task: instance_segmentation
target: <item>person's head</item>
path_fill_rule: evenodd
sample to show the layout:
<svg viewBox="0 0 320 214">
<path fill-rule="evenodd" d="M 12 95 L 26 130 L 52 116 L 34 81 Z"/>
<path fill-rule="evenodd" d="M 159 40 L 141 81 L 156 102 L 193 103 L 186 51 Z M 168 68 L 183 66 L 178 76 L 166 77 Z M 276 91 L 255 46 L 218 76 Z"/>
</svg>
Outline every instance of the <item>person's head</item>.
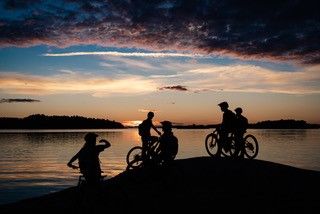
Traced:
<svg viewBox="0 0 320 214">
<path fill-rule="evenodd" d="M 163 132 L 171 132 L 172 130 L 172 123 L 169 121 L 162 121 L 161 124 L 162 124 L 162 128 Z"/>
<path fill-rule="evenodd" d="M 148 119 L 152 119 L 154 117 L 154 113 L 150 111 L 150 113 L 149 111 L 147 115 Z"/>
<path fill-rule="evenodd" d="M 229 106 L 227 102 L 224 101 L 224 102 L 219 103 L 218 105 L 220 106 L 222 112 L 223 110 L 223 112 L 228 109 Z"/>
<path fill-rule="evenodd" d="M 243 111 L 242 108 L 238 107 L 233 111 L 235 111 L 237 115 L 241 115 Z"/>
<path fill-rule="evenodd" d="M 98 136 L 96 133 L 90 132 L 86 134 L 84 138 L 85 140 L 85 146 L 94 146 L 96 143 L 96 139 Z"/>
</svg>

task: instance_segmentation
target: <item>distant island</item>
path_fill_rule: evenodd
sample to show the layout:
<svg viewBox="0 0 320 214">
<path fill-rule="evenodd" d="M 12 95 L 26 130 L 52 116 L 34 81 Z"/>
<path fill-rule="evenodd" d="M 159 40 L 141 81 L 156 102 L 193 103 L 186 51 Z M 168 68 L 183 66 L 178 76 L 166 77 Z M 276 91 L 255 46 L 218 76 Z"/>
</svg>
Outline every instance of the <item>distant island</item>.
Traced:
<svg viewBox="0 0 320 214">
<path fill-rule="evenodd" d="M 109 129 L 132 128 L 137 128 L 135 127 L 125 127 L 122 123 L 106 119 L 88 118 L 80 116 L 49 116 L 42 114 L 35 114 L 24 118 L 20 118 L 0 117 L 0 129 Z M 272 120 L 262 121 L 255 123 L 249 124 L 249 129 L 315 129 L 320 128 L 320 124 L 309 124 L 303 120 L 297 120 L 289 119 L 285 120 L 281 119 L 282 120 Z M 202 129 L 215 128 L 219 126 L 219 124 L 211 124 L 207 125 L 195 124 L 190 125 L 175 125 L 172 127 L 179 129 Z"/>
<path fill-rule="evenodd" d="M 320 124 L 308 124 L 306 121 L 302 120 L 297 120 L 289 119 L 285 120 L 281 119 L 282 120 L 272 120 L 274 121 L 269 120 L 265 121 L 261 121 L 256 123 L 249 124 L 248 128 L 253 129 L 315 129 L 320 128 Z M 216 128 L 220 125 L 218 124 L 204 125 L 199 125 L 194 124 L 190 125 L 176 125 L 173 127 L 180 129 L 199 129 Z"/>
<path fill-rule="evenodd" d="M 0 117 L 0 129 L 100 129 L 104 128 L 108 129 L 112 129 L 125 128 L 120 122 L 112 121 L 105 119 L 88 118 L 80 116 L 48 116 L 41 114 L 36 114 L 23 118 L 18 118 Z"/>
</svg>

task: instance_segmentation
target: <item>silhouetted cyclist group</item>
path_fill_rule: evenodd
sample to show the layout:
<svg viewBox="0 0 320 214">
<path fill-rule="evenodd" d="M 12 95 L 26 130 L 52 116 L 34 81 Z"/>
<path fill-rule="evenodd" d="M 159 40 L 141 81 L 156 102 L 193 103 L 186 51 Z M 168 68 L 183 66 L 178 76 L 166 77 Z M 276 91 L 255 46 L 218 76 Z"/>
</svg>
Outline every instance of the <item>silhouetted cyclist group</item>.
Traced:
<svg viewBox="0 0 320 214">
<path fill-rule="evenodd" d="M 172 128 L 172 123 L 169 121 L 161 121 L 163 134 L 159 131 L 157 129 L 153 124 L 152 120 L 154 116 L 154 112 L 149 112 L 146 119 L 138 126 L 139 134 L 141 136 L 142 146 L 142 161 L 146 164 L 150 163 L 152 164 L 156 163 L 157 164 L 167 164 L 173 160 L 178 152 L 178 139 L 173 135 Z M 157 132 L 160 137 L 154 136 L 151 135 L 151 127 Z"/>
<path fill-rule="evenodd" d="M 222 112 L 223 112 L 223 116 L 222 121 L 220 125 L 217 129 L 220 138 L 219 142 L 225 142 L 228 137 L 229 134 L 234 134 L 236 146 L 236 154 L 240 153 L 240 157 L 243 157 L 244 154 L 243 149 L 244 151 L 244 146 L 243 137 L 248 127 L 248 122 L 247 118 L 242 115 L 242 108 L 239 107 L 235 109 L 236 114 L 229 110 L 229 104 L 226 102 L 222 102 L 217 105 L 219 105 Z M 222 146 L 218 145 L 218 149 L 217 156 L 220 156 L 222 152 Z"/>
<path fill-rule="evenodd" d="M 163 134 L 160 132 L 153 123 L 154 114 L 153 112 L 149 112 L 146 119 L 138 126 L 138 130 L 142 143 L 141 154 L 137 155 L 133 161 L 141 161 L 144 166 L 152 164 L 165 165 L 169 165 L 175 158 L 178 152 L 178 140 L 174 135 L 172 131 L 172 123 L 169 121 L 161 121 Z M 99 183 L 101 179 L 101 173 L 102 173 L 100 165 L 99 154 L 105 149 L 110 147 L 111 145 L 108 141 L 103 139 L 98 142 L 103 144 L 96 145 L 98 135 L 94 133 L 90 132 L 84 136 L 85 142 L 83 146 L 76 155 L 73 156 L 67 165 L 74 169 L 80 168 L 80 171 L 83 175 L 88 185 L 95 185 Z M 242 109 L 239 107 L 235 109 L 235 113 L 230 110 L 227 102 L 220 102 L 218 105 L 223 113 L 222 121 L 217 130 L 220 137 L 218 143 L 221 143 L 227 140 L 229 134 L 232 133 L 234 137 L 236 145 L 236 155 L 243 158 L 244 150 L 244 145 L 243 138 L 248 126 L 248 119 L 242 115 Z M 215 156 L 220 156 L 222 152 L 222 146 L 218 146 L 218 150 Z M 158 133 L 159 137 L 151 135 L 151 129 Z M 78 159 L 78 166 L 72 164 Z"/>
</svg>

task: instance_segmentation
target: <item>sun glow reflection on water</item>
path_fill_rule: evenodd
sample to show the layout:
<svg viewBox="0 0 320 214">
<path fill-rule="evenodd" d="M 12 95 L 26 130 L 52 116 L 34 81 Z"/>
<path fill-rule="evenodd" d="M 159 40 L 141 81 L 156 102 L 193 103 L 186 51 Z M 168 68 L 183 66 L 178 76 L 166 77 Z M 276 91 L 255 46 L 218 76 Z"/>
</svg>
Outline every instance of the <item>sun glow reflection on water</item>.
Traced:
<svg viewBox="0 0 320 214">
<path fill-rule="evenodd" d="M 25 198 L 37 196 L 63 189 L 77 184 L 79 172 L 69 168 L 65 165 L 70 159 L 82 146 L 84 142 L 83 137 L 90 130 L 22 130 L 9 131 L 1 130 L 0 135 L 0 204 L 11 202 Z M 320 171 L 320 160 L 319 156 L 320 150 L 320 130 L 249 130 L 249 134 L 253 134 L 258 138 L 260 150 L 257 159 L 266 160 L 302 168 L 316 170 Z M 101 165 L 105 175 L 109 178 L 113 177 L 125 170 L 126 166 L 125 159 L 126 155 L 130 148 L 141 144 L 137 129 L 131 129 L 111 130 L 91 130 L 99 134 L 98 140 L 102 139 L 106 139 L 111 143 L 111 147 L 100 154 Z M 208 129 L 188 130 L 178 129 L 174 129 L 174 133 L 179 140 L 179 152 L 176 159 L 181 159 L 202 156 L 208 156 L 205 150 L 204 143 L 205 136 L 212 131 Z"/>
</svg>

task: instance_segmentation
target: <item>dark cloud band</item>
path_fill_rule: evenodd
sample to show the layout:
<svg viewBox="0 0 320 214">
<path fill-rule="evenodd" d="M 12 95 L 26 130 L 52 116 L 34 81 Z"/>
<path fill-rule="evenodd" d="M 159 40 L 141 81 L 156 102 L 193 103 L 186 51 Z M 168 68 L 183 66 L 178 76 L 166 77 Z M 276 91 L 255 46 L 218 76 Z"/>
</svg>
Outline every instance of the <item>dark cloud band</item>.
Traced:
<svg viewBox="0 0 320 214">
<path fill-rule="evenodd" d="M 16 98 L 14 99 L 0 99 L 0 103 L 29 103 L 36 102 L 40 102 L 40 100 L 30 99 L 24 99 Z"/>
<path fill-rule="evenodd" d="M 167 86 L 159 88 L 159 90 L 169 90 L 184 91 L 188 91 L 188 90 L 185 86 L 177 85 L 175 86 Z"/>
<path fill-rule="evenodd" d="M 2 6 L 2 10 L 17 11 L 10 17 L 0 15 L 0 46 L 28 46 L 42 44 L 58 46 L 68 46 L 82 44 L 96 44 L 106 46 L 135 47 L 144 48 L 152 50 L 164 50 L 189 51 L 194 53 L 219 54 L 227 54 L 244 58 L 268 58 L 280 60 L 296 60 L 303 63 L 320 63 L 320 14 L 318 10 L 320 5 L 319 0 L 285 0 L 281 1 L 275 0 L 214 0 L 210 1 L 204 0 L 183 0 L 149 1 L 140 0 L 130 1 L 102 1 L 95 0 L 89 1 L 57 0 L 55 4 L 44 1 L 28 0 L 29 4 L 25 4 L 26 1 L 7 1 Z M 23 5 L 26 9 L 21 9 Z"/>
</svg>

